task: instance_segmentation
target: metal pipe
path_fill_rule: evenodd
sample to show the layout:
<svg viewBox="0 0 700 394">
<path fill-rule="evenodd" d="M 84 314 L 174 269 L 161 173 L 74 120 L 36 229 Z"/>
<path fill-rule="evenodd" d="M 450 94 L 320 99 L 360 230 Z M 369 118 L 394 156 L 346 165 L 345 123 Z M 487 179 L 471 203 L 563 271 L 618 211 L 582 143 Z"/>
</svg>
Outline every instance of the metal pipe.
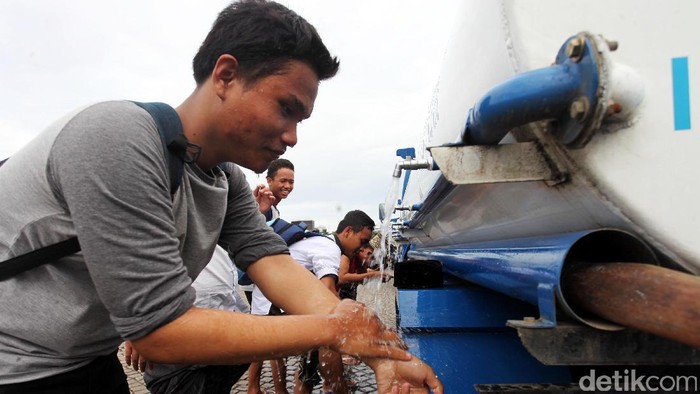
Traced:
<svg viewBox="0 0 700 394">
<path fill-rule="evenodd" d="M 570 105 L 579 95 L 579 86 L 581 82 L 581 78 L 578 68 L 566 64 L 539 69 L 518 75 L 503 83 L 498 85 L 485 94 L 477 104 L 470 110 L 462 138 L 465 143 L 472 145 L 490 145 L 497 144 L 509 131 L 518 126 L 544 119 L 553 119 L 568 115 Z"/>
<path fill-rule="evenodd" d="M 593 264 L 579 263 L 568 267 L 562 278 L 564 295 L 571 305 L 624 326 L 634 328 L 695 347 L 700 349 L 700 277 L 653 265 L 633 263 L 609 263 Z"/>
<path fill-rule="evenodd" d="M 608 262 L 629 261 L 633 262 L 656 263 L 656 257 L 644 242 L 631 234 L 616 229 L 598 229 L 570 233 L 483 242 L 471 244 L 415 248 L 408 252 L 408 258 L 415 259 L 437 260 L 443 263 L 444 272 L 538 306 L 540 317 L 532 321 L 515 322 L 511 320 L 510 324 L 531 327 L 554 327 L 557 321 L 557 310 L 564 311 L 569 317 L 596 328 L 607 330 L 617 330 L 621 328 L 618 324 L 578 314 L 576 309 L 570 307 L 567 298 L 562 294 L 561 278 L 563 267 L 571 262 L 585 261 Z"/>
<path fill-rule="evenodd" d="M 423 204 L 414 204 L 409 206 L 405 205 L 397 206 L 394 208 L 394 211 L 417 211 L 421 209 L 422 205 Z"/>
<path fill-rule="evenodd" d="M 607 54 L 609 50 L 601 37 L 583 32 L 569 38 L 560 49 L 554 65 L 517 75 L 498 85 L 485 94 L 469 112 L 467 120 L 461 136 L 462 142 L 469 145 L 493 145 L 499 143 L 509 131 L 519 126 L 542 120 L 556 120 L 556 126 L 552 132 L 559 141 L 571 148 L 580 148 L 588 142 L 608 112 L 608 100 L 610 96 Z"/>
<path fill-rule="evenodd" d="M 423 169 L 436 170 L 437 168 L 432 158 L 429 157 L 424 159 L 409 159 L 398 162 L 395 166 L 393 174 L 393 177 L 397 178 L 401 177 L 402 169 Z"/>
</svg>

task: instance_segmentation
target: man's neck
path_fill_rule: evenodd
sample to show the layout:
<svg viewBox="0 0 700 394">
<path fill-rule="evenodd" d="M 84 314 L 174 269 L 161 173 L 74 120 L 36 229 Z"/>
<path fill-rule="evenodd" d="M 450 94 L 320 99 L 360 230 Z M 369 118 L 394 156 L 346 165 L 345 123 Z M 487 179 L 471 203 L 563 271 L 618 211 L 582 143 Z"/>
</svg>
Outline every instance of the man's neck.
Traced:
<svg viewBox="0 0 700 394">
<path fill-rule="evenodd" d="M 342 254 L 344 254 L 344 250 L 337 233 L 334 233 L 332 234 L 335 242 L 340 249 Z"/>
<path fill-rule="evenodd" d="M 183 132 L 188 141 L 201 147 L 201 153 L 197 161 L 197 165 L 204 171 L 210 170 L 222 162 L 212 155 L 215 151 L 209 144 L 209 125 L 210 119 L 216 118 L 215 114 L 211 112 L 217 101 L 215 97 L 203 86 L 199 86 L 176 109 L 181 121 L 183 128 Z"/>
</svg>

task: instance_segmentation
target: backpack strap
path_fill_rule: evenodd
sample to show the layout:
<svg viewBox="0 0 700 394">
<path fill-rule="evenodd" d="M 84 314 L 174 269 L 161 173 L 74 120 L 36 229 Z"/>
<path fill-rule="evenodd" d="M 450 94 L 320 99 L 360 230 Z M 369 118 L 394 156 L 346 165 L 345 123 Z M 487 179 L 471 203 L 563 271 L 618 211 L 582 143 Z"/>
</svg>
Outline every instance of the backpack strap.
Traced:
<svg viewBox="0 0 700 394">
<path fill-rule="evenodd" d="M 196 145 L 188 143 L 183 133 L 181 121 L 175 109 L 164 103 L 147 103 L 133 102 L 148 112 L 152 117 L 157 125 L 166 156 L 168 166 L 171 198 L 180 186 L 184 170 L 184 163 L 195 161 L 198 157 L 201 149 Z M 18 274 L 46 263 L 76 253 L 81 250 L 77 237 L 73 237 L 66 240 L 31 251 L 22 255 L 16 256 L 0 264 L 0 281 L 10 278 Z M 0 161 L 0 166 L 5 163 L 7 159 Z"/>
<path fill-rule="evenodd" d="M 18 274 L 41 265 L 47 262 L 76 253 L 80 251 L 80 246 L 77 237 L 73 237 L 64 241 L 43 247 L 27 253 L 10 259 L 0 264 L 0 281 L 10 278 Z"/>
<path fill-rule="evenodd" d="M 174 108 L 167 104 L 158 102 L 151 102 L 147 103 L 135 102 L 134 103 L 148 112 L 154 120 L 157 126 L 160 135 L 168 166 L 169 171 L 170 189 L 171 196 L 174 196 L 181 183 L 184 170 L 184 163 L 196 161 L 199 154 L 199 149 L 194 157 L 188 157 L 188 150 L 191 146 L 196 147 L 196 145 L 189 144 L 183 132 L 182 125 L 178 115 Z"/>
<path fill-rule="evenodd" d="M 288 222 L 281 218 L 278 218 L 267 222 L 274 232 L 280 236 L 285 242 L 289 246 L 303 239 L 314 236 L 322 236 L 323 234 L 307 231 L 306 232 L 307 224 L 303 222 L 294 223 Z M 246 286 L 254 283 L 246 273 L 243 273 L 238 280 L 238 284 L 242 286 Z"/>
<path fill-rule="evenodd" d="M 306 224 L 302 222 L 298 223 L 291 223 L 284 220 L 280 218 L 278 218 L 273 221 L 269 224 L 272 228 L 286 243 L 289 246 L 298 241 L 305 238 Z"/>
</svg>

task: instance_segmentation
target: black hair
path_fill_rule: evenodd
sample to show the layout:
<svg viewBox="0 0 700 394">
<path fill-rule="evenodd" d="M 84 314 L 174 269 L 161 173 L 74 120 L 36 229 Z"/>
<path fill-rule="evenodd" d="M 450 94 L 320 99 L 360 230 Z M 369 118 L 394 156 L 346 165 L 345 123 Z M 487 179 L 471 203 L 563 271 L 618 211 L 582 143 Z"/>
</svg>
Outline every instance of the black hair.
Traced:
<svg viewBox="0 0 700 394">
<path fill-rule="evenodd" d="M 294 171 L 294 166 L 292 162 L 286 159 L 280 158 L 271 162 L 268 167 L 266 176 L 270 178 L 274 179 L 275 176 L 278 170 L 282 168 L 287 168 Z"/>
<path fill-rule="evenodd" d="M 357 232 L 362 231 L 363 228 L 367 227 L 373 229 L 376 223 L 364 212 L 360 210 L 354 210 L 349 212 L 348 212 L 338 225 L 336 233 L 341 233 L 345 228 L 350 227 L 352 228 L 353 232 Z"/>
<path fill-rule="evenodd" d="M 242 0 L 231 4 L 220 13 L 193 60 L 194 77 L 198 86 L 210 76 L 219 57 L 224 54 L 234 56 L 238 62 L 238 72 L 248 85 L 264 77 L 283 72 L 291 60 L 305 61 L 315 72 L 320 81 L 333 77 L 338 72 L 339 62 L 336 56 L 331 56 L 314 27 L 293 11 L 275 2 L 264 0 Z"/>
</svg>

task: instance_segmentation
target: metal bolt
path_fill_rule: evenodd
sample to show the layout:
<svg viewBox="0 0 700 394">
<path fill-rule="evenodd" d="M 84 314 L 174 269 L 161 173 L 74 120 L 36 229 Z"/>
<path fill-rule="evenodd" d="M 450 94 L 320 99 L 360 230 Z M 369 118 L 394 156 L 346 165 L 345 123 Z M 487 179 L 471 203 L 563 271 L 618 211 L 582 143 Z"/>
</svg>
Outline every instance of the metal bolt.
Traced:
<svg viewBox="0 0 700 394">
<path fill-rule="evenodd" d="M 618 103 L 611 100 L 608 105 L 607 109 L 606 110 L 606 116 L 612 116 L 622 111 L 622 105 Z"/>
<path fill-rule="evenodd" d="M 585 42 L 583 38 L 577 36 L 571 39 L 567 44 L 566 51 L 566 55 L 575 62 L 579 61 L 583 53 Z"/>
<path fill-rule="evenodd" d="M 589 105 L 587 97 L 579 97 L 571 103 L 570 108 L 570 117 L 575 120 L 582 121 L 586 116 L 588 112 Z"/>
<path fill-rule="evenodd" d="M 606 40 L 606 42 L 610 51 L 613 52 L 617 50 L 618 48 L 618 42 L 613 40 Z"/>
</svg>

